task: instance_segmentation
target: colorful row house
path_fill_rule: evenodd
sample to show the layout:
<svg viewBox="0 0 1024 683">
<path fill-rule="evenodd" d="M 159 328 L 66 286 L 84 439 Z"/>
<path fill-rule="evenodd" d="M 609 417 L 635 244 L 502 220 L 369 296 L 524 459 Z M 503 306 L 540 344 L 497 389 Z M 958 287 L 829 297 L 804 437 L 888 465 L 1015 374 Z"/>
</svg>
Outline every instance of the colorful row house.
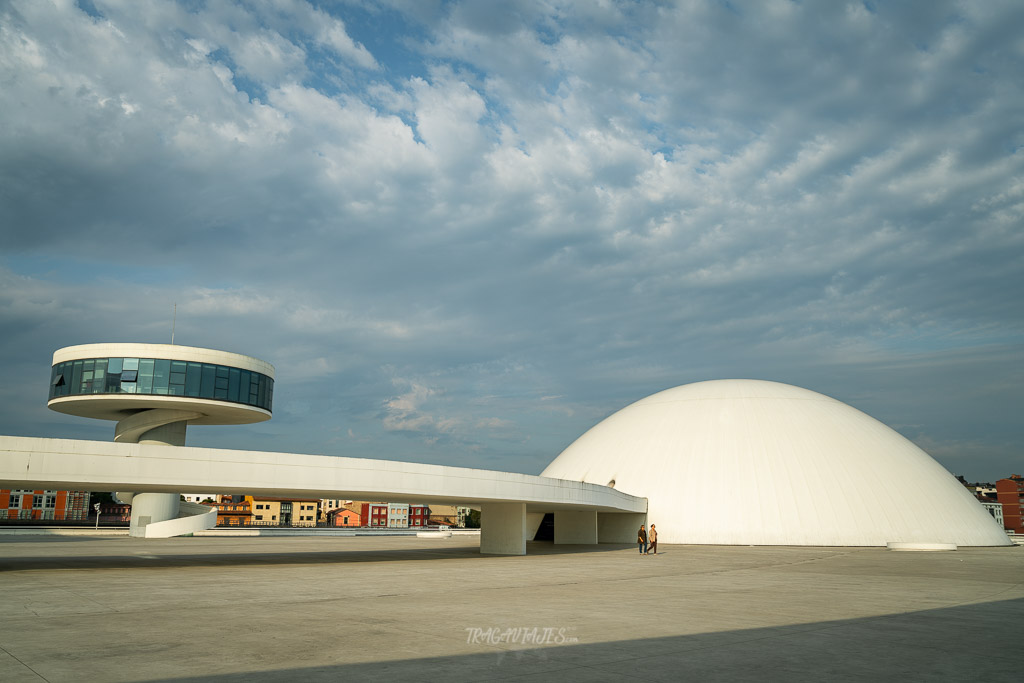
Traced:
<svg viewBox="0 0 1024 683">
<path fill-rule="evenodd" d="M 245 500 L 235 500 L 230 496 L 222 496 L 220 501 L 212 506 L 217 508 L 217 526 L 222 527 L 227 527 L 250 526 L 252 521 L 252 510 L 249 501 Z"/>
<path fill-rule="evenodd" d="M 427 505 L 417 504 L 391 503 L 369 503 L 367 515 L 370 527 L 399 528 L 409 528 L 426 527 L 429 523 L 430 509 Z"/>
<path fill-rule="evenodd" d="M 221 501 L 210 505 L 216 507 L 218 511 L 217 526 L 273 526 L 296 527 L 313 527 L 317 526 L 319 499 L 303 499 L 287 497 L 246 496 L 221 496 Z"/>
<path fill-rule="evenodd" d="M 89 503 L 91 494 L 86 491 L 40 490 L 17 489 L 13 490 L 1 489 L 0 494 L 0 519 L 11 520 L 87 521 L 90 513 Z"/>
<path fill-rule="evenodd" d="M 328 518 L 328 522 L 331 526 L 340 527 L 360 527 L 365 526 L 365 503 L 350 503 L 330 511 Z"/>
<path fill-rule="evenodd" d="M 252 524 L 257 526 L 261 525 L 301 527 L 313 527 L 317 526 L 319 499 L 306 499 L 257 496 L 245 496 L 245 500 L 250 503 L 253 515 Z"/>
</svg>

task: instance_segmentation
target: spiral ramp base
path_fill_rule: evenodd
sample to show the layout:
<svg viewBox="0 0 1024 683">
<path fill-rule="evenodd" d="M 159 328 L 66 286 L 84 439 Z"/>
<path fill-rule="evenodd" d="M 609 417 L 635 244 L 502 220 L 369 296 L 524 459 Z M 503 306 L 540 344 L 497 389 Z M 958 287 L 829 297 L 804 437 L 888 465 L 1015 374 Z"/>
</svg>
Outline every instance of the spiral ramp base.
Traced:
<svg viewBox="0 0 1024 683">
<path fill-rule="evenodd" d="M 194 503 L 181 502 L 179 494 L 118 492 L 116 496 L 120 502 L 132 504 L 129 535 L 133 537 L 150 538 L 166 538 L 183 535 L 215 527 L 217 519 L 216 508 Z M 203 417 L 203 413 L 177 410 L 153 409 L 134 414 L 120 421 L 115 430 L 115 441 L 125 443 L 149 443 L 184 446 L 187 421 Z"/>
<path fill-rule="evenodd" d="M 148 523 L 139 530 L 143 533 L 129 534 L 146 538 L 166 538 L 190 534 L 195 532 L 215 528 L 217 520 L 217 509 L 209 506 L 196 503 L 180 502 L 180 508 L 176 518 Z"/>
</svg>

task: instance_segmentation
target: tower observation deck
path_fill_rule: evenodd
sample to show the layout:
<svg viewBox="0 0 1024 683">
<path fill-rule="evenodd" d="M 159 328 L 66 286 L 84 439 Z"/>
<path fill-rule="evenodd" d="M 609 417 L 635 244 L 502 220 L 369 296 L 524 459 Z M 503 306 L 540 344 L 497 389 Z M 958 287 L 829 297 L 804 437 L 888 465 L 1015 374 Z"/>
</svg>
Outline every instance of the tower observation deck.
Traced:
<svg viewBox="0 0 1024 683">
<path fill-rule="evenodd" d="M 50 379 L 48 408 L 62 413 L 89 418 L 116 421 L 114 442 L 185 446 L 187 425 L 235 425 L 261 422 L 271 419 L 275 369 L 267 362 L 245 355 L 209 349 L 165 344 L 102 343 L 65 347 L 54 352 Z M 146 525 L 177 518 L 180 512 L 178 495 L 162 493 L 118 493 L 117 497 L 124 502 L 132 502 L 131 535 L 144 536 Z"/>
</svg>

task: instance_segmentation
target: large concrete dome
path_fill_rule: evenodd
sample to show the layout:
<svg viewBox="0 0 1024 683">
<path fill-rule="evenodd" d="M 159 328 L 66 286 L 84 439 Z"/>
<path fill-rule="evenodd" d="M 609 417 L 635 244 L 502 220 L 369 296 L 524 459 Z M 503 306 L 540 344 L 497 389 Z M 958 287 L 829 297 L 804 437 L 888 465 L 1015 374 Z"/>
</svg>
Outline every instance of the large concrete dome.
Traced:
<svg viewBox="0 0 1024 683">
<path fill-rule="evenodd" d="M 541 475 L 611 486 L 626 493 L 649 498 L 648 521 L 657 525 L 660 540 L 666 543 L 853 546 L 883 546 L 890 542 L 990 546 L 1010 544 L 1006 534 L 969 492 L 925 452 L 887 426 L 848 405 L 815 392 L 780 383 L 752 380 L 717 380 L 684 385 L 649 396 L 618 411 L 586 432 L 550 463 Z"/>
</svg>

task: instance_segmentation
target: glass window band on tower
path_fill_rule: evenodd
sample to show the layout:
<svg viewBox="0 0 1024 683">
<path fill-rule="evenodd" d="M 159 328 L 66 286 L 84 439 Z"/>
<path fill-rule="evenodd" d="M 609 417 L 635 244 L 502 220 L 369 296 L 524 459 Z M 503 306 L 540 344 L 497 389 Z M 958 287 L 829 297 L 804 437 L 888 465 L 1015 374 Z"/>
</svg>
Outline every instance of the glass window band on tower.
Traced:
<svg viewBox="0 0 1024 683">
<path fill-rule="evenodd" d="M 274 380 L 267 376 L 250 370 L 199 362 L 156 359 L 124 358 L 72 359 L 52 366 L 49 399 L 78 395 L 124 393 L 194 397 L 254 406 L 271 412 Z"/>
</svg>

